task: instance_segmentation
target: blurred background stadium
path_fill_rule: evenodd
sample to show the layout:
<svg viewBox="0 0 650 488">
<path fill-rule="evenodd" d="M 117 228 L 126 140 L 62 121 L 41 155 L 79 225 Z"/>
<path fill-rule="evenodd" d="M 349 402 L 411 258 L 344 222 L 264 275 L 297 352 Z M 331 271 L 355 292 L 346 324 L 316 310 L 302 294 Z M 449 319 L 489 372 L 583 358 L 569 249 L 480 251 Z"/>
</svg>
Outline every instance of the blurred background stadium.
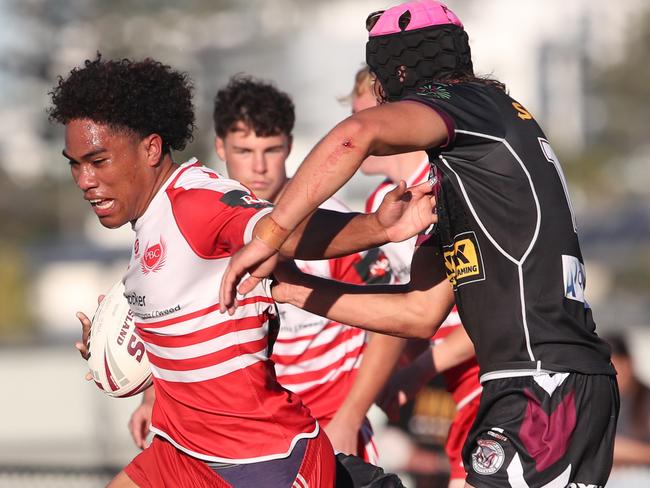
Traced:
<svg viewBox="0 0 650 488">
<path fill-rule="evenodd" d="M 232 74 L 243 72 L 270 80 L 293 96 L 297 110 L 294 150 L 290 160 L 291 172 L 324 133 L 349 113 L 350 107 L 338 101 L 350 91 L 354 74 L 364 60 L 365 15 L 393 3 L 385 0 L 190 0 L 183 2 L 168 0 L 0 0 L 0 285 L 0 486 L 100 486 L 136 453 L 125 426 L 138 399 L 116 400 L 105 397 L 92 385 L 83 381 L 84 365 L 72 345 L 79 331 L 75 310 L 93 311 L 97 296 L 121 276 L 130 254 L 131 230 L 108 231 L 100 227 L 72 183 L 62 151 L 62 129 L 47 122 L 48 94 L 58 77 L 99 51 L 106 57 L 153 57 L 189 73 L 194 80 L 198 130 L 192 143 L 177 161 L 194 156 L 223 172 L 213 148 L 212 98 Z M 447 0 L 447 4 L 460 16 L 469 32 L 476 72 L 498 77 L 541 123 L 561 160 L 571 188 L 589 278 L 588 297 L 601 331 L 625 333 L 631 340 L 632 351 L 639 360 L 650 348 L 650 145 L 647 134 L 650 123 L 650 4 L 644 0 L 607 1 L 603 0 Z M 357 210 L 378 180 L 357 175 L 339 196 Z M 641 364 L 643 379 L 650 382 L 650 366 Z"/>
</svg>

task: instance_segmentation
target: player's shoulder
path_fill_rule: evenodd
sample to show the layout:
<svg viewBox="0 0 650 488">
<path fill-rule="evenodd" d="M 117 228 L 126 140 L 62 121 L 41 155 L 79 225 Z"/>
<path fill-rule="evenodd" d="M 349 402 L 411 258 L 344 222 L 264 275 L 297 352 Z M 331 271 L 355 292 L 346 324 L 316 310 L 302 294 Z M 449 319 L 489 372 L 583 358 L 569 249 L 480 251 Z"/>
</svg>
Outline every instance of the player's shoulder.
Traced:
<svg viewBox="0 0 650 488">
<path fill-rule="evenodd" d="M 226 218 L 226 210 L 241 211 L 248 213 L 272 206 L 269 202 L 257 198 L 242 184 L 237 181 L 222 176 L 215 171 L 194 160 L 190 160 L 181 167 L 167 189 L 167 193 L 173 211 L 177 221 L 182 222 L 189 220 L 195 222 L 215 222 L 219 220 L 216 216 Z"/>
<path fill-rule="evenodd" d="M 196 189 L 202 189 L 224 193 L 235 190 L 242 191 L 250 193 L 246 187 L 237 181 L 228 178 L 221 175 L 216 171 L 204 165 L 195 158 L 192 158 L 181 166 L 170 185 L 169 190 L 174 191 Z"/>
</svg>

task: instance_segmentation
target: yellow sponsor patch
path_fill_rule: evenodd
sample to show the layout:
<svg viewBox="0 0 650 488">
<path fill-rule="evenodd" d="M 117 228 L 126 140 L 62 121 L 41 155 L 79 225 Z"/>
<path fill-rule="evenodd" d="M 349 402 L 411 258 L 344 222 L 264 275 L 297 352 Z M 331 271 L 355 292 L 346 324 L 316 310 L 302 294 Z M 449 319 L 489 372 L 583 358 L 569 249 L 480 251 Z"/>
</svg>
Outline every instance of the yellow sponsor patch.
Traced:
<svg viewBox="0 0 650 488">
<path fill-rule="evenodd" d="M 453 244 L 449 246 L 445 246 L 444 253 L 444 260 L 446 269 L 447 277 L 455 288 L 464 284 L 485 279 L 482 258 L 476 237 L 475 232 L 466 232 L 456 236 Z"/>
</svg>

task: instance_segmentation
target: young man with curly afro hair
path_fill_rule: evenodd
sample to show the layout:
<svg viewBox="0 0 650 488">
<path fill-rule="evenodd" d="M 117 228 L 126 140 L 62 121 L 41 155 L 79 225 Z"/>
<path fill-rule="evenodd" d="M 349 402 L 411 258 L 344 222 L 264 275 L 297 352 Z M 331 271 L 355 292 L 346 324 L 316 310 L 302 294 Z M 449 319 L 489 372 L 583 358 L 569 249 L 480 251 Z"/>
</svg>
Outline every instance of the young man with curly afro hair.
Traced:
<svg viewBox="0 0 650 488">
<path fill-rule="evenodd" d="M 235 318 L 219 312 L 219 280 L 232 255 L 255 237 L 258 221 L 272 209 L 268 202 L 257 199 L 244 185 L 219 175 L 194 159 L 180 165 L 174 162 L 171 151 L 183 149 L 191 137 L 194 124 L 191 83 L 188 76 L 156 61 L 104 60 L 99 55 L 60 79 L 51 93 L 50 119 L 65 125 L 65 156 L 69 162 L 73 179 L 104 227 L 115 228 L 129 222 L 136 234 L 131 259 L 123 279 L 127 294 L 142 297 L 132 308 L 138 334 L 146 344 L 156 396 L 152 417 L 153 442 L 114 478 L 109 487 L 204 486 L 292 486 L 298 480 L 302 485 L 326 487 L 334 485 L 334 456 L 330 443 L 297 395 L 279 386 L 269 357 L 272 345 L 269 331 L 274 320 L 274 308 L 268 282 L 262 281 L 241 305 Z M 341 240 L 334 239 L 329 247 L 347 255 L 359 249 L 346 246 L 346 228 L 356 232 L 366 228 L 371 236 L 365 244 L 381 245 L 390 235 L 397 238 L 417 231 L 427 217 L 431 220 L 431 200 L 424 192 L 405 199 L 403 189 L 389 197 L 383 210 L 372 216 L 330 213 L 315 216 L 310 224 L 343 229 Z M 81 312 L 82 340 L 76 347 L 86 357 L 90 320 Z M 296 253 L 298 239 L 281 249 L 291 255 Z M 306 247 L 323 244 L 317 239 Z"/>
</svg>

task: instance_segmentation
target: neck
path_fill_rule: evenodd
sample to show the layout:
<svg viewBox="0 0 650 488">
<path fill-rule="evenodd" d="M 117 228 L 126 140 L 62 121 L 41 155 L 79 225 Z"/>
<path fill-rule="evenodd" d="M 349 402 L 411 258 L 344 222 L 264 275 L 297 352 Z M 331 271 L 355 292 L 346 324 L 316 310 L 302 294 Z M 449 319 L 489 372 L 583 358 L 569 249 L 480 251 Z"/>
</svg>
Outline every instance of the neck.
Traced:
<svg viewBox="0 0 650 488">
<path fill-rule="evenodd" d="M 384 173 L 389 179 L 395 183 L 397 183 L 401 180 L 407 181 L 417 169 L 426 157 L 426 153 L 423 151 L 418 151 L 414 152 L 406 153 L 390 156 L 390 162 L 385 169 Z"/>
<path fill-rule="evenodd" d="M 151 189 L 148 195 L 141 212 L 139 212 L 137 217 L 132 222 L 132 223 L 145 213 L 154 197 L 171 176 L 178 166 L 173 160 L 170 155 L 165 155 L 158 164 L 157 170 L 153 176 L 153 184 L 149 186 Z"/>
<path fill-rule="evenodd" d="M 160 169 L 155 178 L 155 182 L 152 194 L 149 203 L 153 197 L 167 181 L 175 170 L 179 167 L 173 160 L 170 155 L 165 155 L 160 162 Z"/>
</svg>

